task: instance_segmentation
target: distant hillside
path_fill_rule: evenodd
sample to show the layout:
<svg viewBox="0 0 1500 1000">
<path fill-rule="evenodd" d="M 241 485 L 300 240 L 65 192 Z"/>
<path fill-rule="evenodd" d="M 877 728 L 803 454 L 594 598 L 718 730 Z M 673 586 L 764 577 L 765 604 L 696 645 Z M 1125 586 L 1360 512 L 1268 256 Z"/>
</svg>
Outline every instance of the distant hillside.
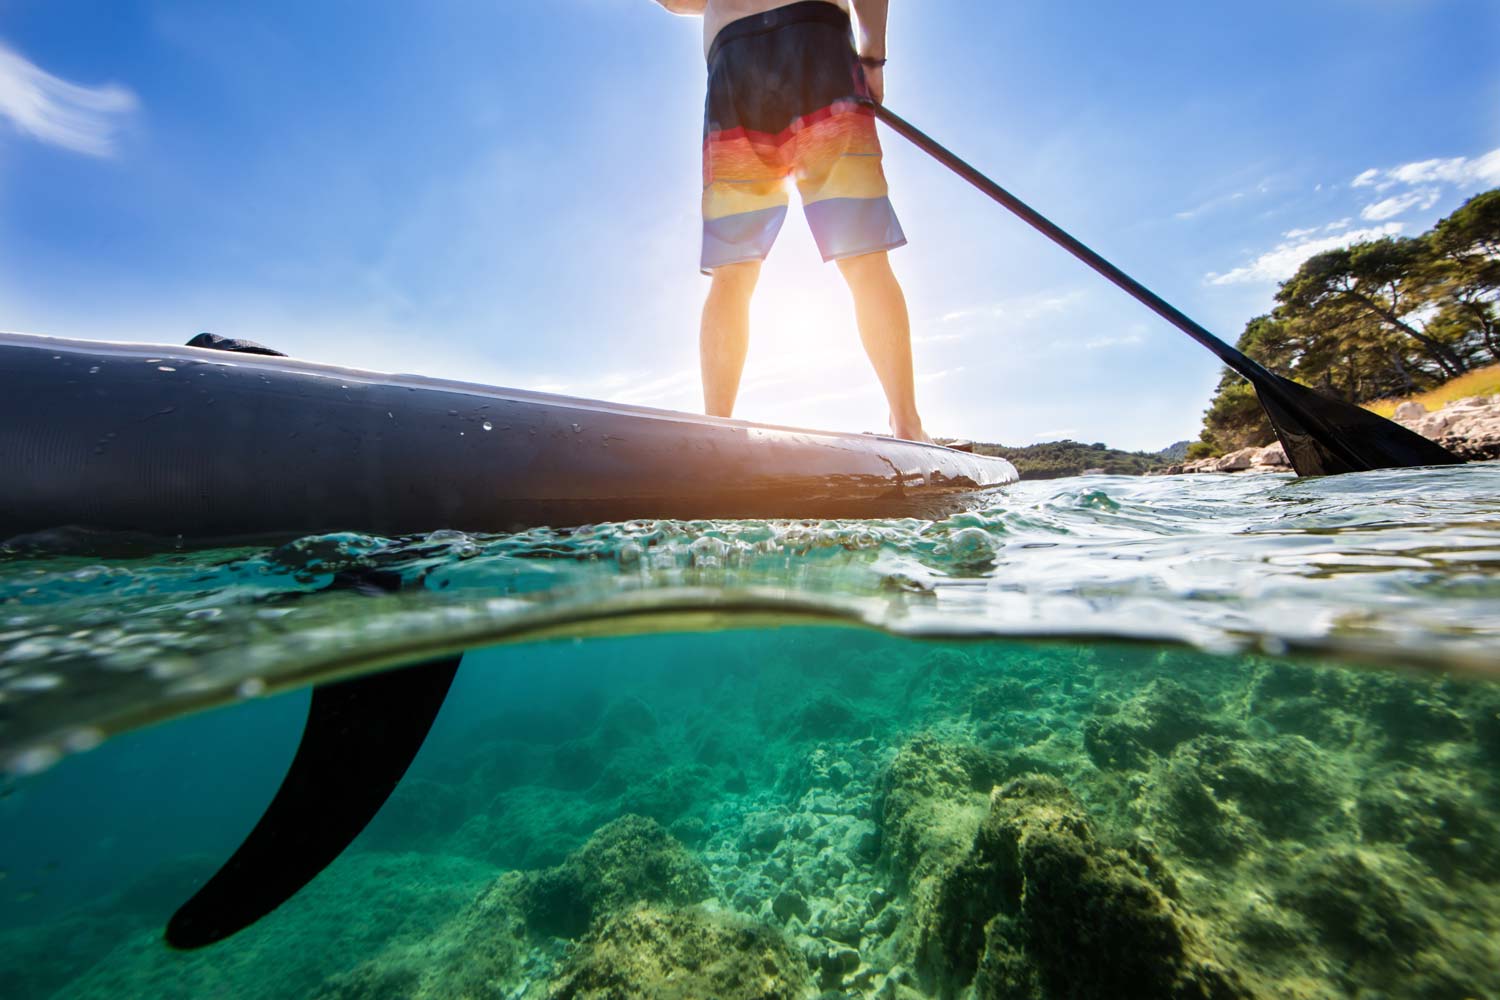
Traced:
<svg viewBox="0 0 1500 1000">
<path fill-rule="evenodd" d="M 1179 441 L 1155 454 L 1166 464 L 1175 464 L 1183 462 L 1186 458 L 1188 448 L 1192 441 Z"/>
<path fill-rule="evenodd" d="M 1110 448 L 1103 443 L 1085 444 L 1070 439 L 1015 448 L 994 444 L 976 443 L 974 449 L 976 453 L 1003 457 L 1011 461 L 1025 479 L 1052 479 L 1079 475 L 1089 470 L 1100 470 L 1107 474 L 1140 475 L 1169 463 L 1162 453 L 1128 452 Z M 1185 453 L 1186 443 L 1181 446 Z"/>
</svg>

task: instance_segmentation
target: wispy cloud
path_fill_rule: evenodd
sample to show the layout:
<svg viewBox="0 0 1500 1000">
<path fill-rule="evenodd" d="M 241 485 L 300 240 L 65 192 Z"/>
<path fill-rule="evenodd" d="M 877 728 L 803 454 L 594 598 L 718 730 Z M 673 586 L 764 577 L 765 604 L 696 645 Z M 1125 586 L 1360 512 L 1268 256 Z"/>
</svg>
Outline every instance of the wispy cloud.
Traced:
<svg viewBox="0 0 1500 1000">
<path fill-rule="evenodd" d="M 1350 227 L 1354 221 L 1350 218 L 1345 218 L 1322 226 L 1316 226 L 1308 228 L 1288 230 L 1283 236 L 1288 240 L 1300 240 L 1319 233 L 1332 233 L 1341 231 Z"/>
<path fill-rule="evenodd" d="M 985 305 L 969 307 L 948 312 L 940 317 L 940 322 L 947 324 L 976 319 L 1002 319 L 1010 321 L 1029 321 L 1045 315 L 1060 313 L 1077 304 L 1089 294 L 1080 288 L 1065 292 L 1050 292 L 1022 296 Z"/>
<path fill-rule="evenodd" d="M 115 134 L 124 116 L 138 108 L 138 100 L 130 90 L 113 83 L 95 87 L 78 85 L 51 75 L 0 42 L 0 119 L 7 120 L 20 132 L 42 142 L 90 156 L 107 157 L 113 154 Z"/>
<path fill-rule="evenodd" d="M 916 380 L 918 384 L 929 384 L 943 380 L 951 376 L 959 374 L 965 371 L 968 366 L 958 366 L 927 373 L 917 376 Z"/>
<path fill-rule="evenodd" d="M 1441 196 L 1441 190 L 1435 187 L 1427 187 L 1392 196 L 1366 206 L 1361 212 L 1361 217 L 1367 221 L 1384 221 L 1401 215 L 1412 209 L 1427 210 L 1437 203 Z"/>
<path fill-rule="evenodd" d="M 1242 191 L 1238 191 L 1212 198 L 1192 208 L 1174 213 L 1174 217 L 1180 221 L 1188 221 L 1203 215 L 1234 204 L 1246 198 L 1250 192 Z M 1266 186 L 1257 187 L 1257 192 L 1263 192 Z"/>
<path fill-rule="evenodd" d="M 1410 188 L 1364 206 L 1360 216 L 1367 221 L 1381 221 L 1394 218 L 1412 210 L 1427 211 L 1440 201 L 1446 187 L 1462 191 L 1484 186 L 1500 184 L 1500 148 L 1477 157 L 1458 157 L 1417 161 L 1389 169 L 1369 169 L 1356 176 L 1351 183 L 1353 188 L 1370 188 L 1381 194 L 1400 188 Z"/>
<path fill-rule="evenodd" d="M 1245 265 L 1224 273 L 1209 273 L 1205 280 L 1214 285 L 1279 282 L 1291 277 L 1302 263 L 1318 253 L 1360 242 L 1398 235 L 1407 229 L 1405 222 L 1393 221 L 1411 212 L 1426 212 L 1438 204 L 1449 189 L 1463 190 L 1500 183 L 1500 148 L 1476 157 L 1459 157 L 1418 161 L 1387 169 L 1373 168 L 1363 171 L 1351 180 L 1352 189 L 1370 189 L 1383 197 L 1367 204 L 1359 211 L 1363 222 L 1378 224 L 1352 230 L 1353 220 L 1346 218 L 1321 226 L 1291 229 L 1283 234 L 1284 241 Z"/>
<path fill-rule="evenodd" d="M 1477 157 L 1459 157 L 1419 161 L 1384 170 L 1372 168 L 1361 173 L 1352 182 L 1353 187 L 1372 187 L 1378 192 L 1384 192 L 1399 185 L 1410 186 L 1444 184 L 1460 187 L 1500 184 L 1500 148 Z"/>
<path fill-rule="evenodd" d="M 1356 243 L 1400 234 L 1405 228 L 1402 222 L 1388 222 L 1381 226 L 1344 231 L 1329 236 L 1310 238 L 1308 232 L 1301 232 L 1299 237 L 1290 239 L 1258 257 L 1250 263 L 1223 274 L 1210 273 L 1206 278 L 1211 284 L 1222 285 L 1262 282 L 1267 283 L 1283 281 L 1295 274 L 1302 263 L 1319 253 Z"/>
</svg>

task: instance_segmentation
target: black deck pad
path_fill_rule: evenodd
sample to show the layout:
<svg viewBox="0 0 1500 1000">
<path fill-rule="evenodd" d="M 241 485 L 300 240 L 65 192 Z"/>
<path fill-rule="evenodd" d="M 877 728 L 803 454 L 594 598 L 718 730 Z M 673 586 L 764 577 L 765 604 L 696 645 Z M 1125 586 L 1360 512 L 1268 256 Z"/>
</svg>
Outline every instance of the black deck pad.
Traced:
<svg viewBox="0 0 1500 1000">
<path fill-rule="evenodd" d="M 268 356 L 287 357 L 284 353 L 253 341 L 234 338 L 227 338 L 208 332 L 204 332 L 195 336 L 187 342 L 186 346 Z"/>
<path fill-rule="evenodd" d="M 316 876 L 352 842 L 385 803 L 421 747 L 452 683 L 461 656 L 454 655 L 391 671 L 320 686 L 314 690 L 302 741 L 279 791 L 251 833 L 227 863 L 172 917 L 165 931 L 168 945 L 191 950 L 221 941 L 276 909 Z"/>
</svg>

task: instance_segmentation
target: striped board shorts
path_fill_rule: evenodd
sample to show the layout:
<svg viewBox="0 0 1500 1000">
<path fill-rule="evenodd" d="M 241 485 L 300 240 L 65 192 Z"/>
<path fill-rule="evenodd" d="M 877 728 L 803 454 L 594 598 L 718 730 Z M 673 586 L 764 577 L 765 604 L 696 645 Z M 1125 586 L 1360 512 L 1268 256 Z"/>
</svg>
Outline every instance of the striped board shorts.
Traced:
<svg viewBox="0 0 1500 1000">
<path fill-rule="evenodd" d="M 706 273 L 728 264 L 766 258 L 787 215 L 787 178 L 795 179 L 814 238 L 825 262 L 903 246 L 906 240 L 889 199 L 874 115 L 853 100 L 870 94 L 853 46 L 850 16 L 834 3 L 807 0 L 731 22 L 714 39 L 708 55 L 708 89 L 705 112 L 702 270 Z"/>
</svg>

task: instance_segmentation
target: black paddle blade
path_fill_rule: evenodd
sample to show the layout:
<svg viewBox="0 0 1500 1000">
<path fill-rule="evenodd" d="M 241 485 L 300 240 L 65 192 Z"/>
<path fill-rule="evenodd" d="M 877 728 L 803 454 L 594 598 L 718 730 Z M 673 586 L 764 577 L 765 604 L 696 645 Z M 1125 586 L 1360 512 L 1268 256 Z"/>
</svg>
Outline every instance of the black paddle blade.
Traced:
<svg viewBox="0 0 1500 1000">
<path fill-rule="evenodd" d="M 283 783 L 263 816 L 233 856 L 171 919 L 166 929 L 166 942 L 176 949 L 198 948 L 223 940 L 276 909 L 330 864 L 365 827 L 391 794 L 423 743 L 448 692 L 461 657 L 451 656 L 396 670 L 315 687 L 301 743 Z"/>
<path fill-rule="evenodd" d="M 1298 476 L 1325 475 L 1390 468 L 1462 464 L 1463 460 L 1439 444 L 1385 418 L 1357 406 L 1330 399 L 1294 382 L 1263 370 L 1250 380 Z"/>
</svg>

